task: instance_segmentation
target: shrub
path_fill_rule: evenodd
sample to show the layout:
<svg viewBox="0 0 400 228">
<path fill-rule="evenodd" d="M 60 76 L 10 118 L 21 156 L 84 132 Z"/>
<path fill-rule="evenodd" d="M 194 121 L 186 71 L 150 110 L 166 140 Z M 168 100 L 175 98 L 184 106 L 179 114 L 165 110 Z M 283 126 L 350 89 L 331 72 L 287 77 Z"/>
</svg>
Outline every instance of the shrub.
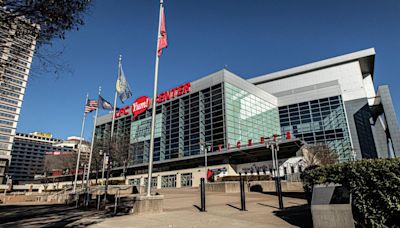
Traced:
<svg viewBox="0 0 400 228">
<path fill-rule="evenodd" d="M 352 195 L 352 202 L 353 216 L 358 226 L 367 227 L 399 227 L 400 221 L 400 157 L 393 159 L 373 159 L 342 163 L 318 167 L 309 167 L 302 173 L 302 177 L 304 184 L 304 191 L 310 195 L 313 185 L 320 184 L 336 183 L 348 188 Z"/>
</svg>

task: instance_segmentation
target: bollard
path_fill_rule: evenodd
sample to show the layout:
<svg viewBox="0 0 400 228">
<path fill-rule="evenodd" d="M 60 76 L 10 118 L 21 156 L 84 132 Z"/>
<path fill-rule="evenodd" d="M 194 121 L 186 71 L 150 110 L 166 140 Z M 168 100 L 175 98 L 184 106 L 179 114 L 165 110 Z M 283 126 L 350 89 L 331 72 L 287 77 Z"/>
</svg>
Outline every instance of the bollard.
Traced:
<svg viewBox="0 0 400 228">
<path fill-rule="evenodd" d="M 206 212 L 205 199 L 205 180 L 206 179 L 202 178 L 200 180 L 200 185 L 201 201 L 201 210 L 199 211 L 203 212 Z"/>
<path fill-rule="evenodd" d="M 97 210 L 100 210 L 100 207 L 101 195 L 98 194 L 96 195 L 97 199 Z"/>
<path fill-rule="evenodd" d="M 240 178 L 240 188 L 241 204 L 241 211 L 247 211 L 246 209 L 245 194 L 245 187 L 244 178 L 242 175 Z"/>
<path fill-rule="evenodd" d="M 79 194 L 78 195 L 75 191 L 75 194 L 76 206 L 74 207 L 78 208 Z"/>
<path fill-rule="evenodd" d="M 281 180 L 279 174 L 278 174 L 276 178 L 277 187 L 277 191 L 279 204 L 279 209 L 283 209 L 283 202 L 282 193 Z"/>
</svg>

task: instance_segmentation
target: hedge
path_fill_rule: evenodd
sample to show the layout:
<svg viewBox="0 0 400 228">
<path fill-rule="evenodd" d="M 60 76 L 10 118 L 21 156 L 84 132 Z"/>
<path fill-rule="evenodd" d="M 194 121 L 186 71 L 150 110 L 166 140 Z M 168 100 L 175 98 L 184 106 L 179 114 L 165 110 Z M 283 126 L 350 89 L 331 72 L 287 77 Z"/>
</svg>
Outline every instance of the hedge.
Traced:
<svg viewBox="0 0 400 228">
<path fill-rule="evenodd" d="M 352 206 L 353 216 L 357 226 L 364 227 L 400 227 L 400 158 L 392 159 L 373 159 L 342 163 L 324 166 L 319 167 L 315 166 L 307 168 L 302 174 L 302 178 L 304 183 L 304 189 L 306 193 L 311 194 L 312 186 L 316 184 L 324 184 L 333 183 L 340 184 L 348 188 L 352 196 Z"/>
</svg>

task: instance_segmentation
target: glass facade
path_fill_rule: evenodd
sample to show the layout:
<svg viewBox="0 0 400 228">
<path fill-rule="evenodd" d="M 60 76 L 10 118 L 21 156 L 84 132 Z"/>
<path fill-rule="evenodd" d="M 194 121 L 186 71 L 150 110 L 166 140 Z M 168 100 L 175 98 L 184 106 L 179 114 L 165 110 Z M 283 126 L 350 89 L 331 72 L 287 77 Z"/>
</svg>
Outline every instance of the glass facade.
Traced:
<svg viewBox="0 0 400 228">
<path fill-rule="evenodd" d="M 351 159 L 351 145 L 343 103 L 341 96 L 331 97 L 278 107 L 270 102 L 229 83 L 224 82 L 157 105 L 156 112 L 156 126 L 154 150 L 154 161 L 159 161 L 201 154 L 199 142 L 203 141 L 212 146 L 211 151 L 217 151 L 220 146 L 224 149 L 235 146 L 238 141 L 245 145 L 251 138 L 255 144 L 262 137 L 268 137 L 290 131 L 296 138 L 300 138 L 311 144 L 325 144 L 339 155 L 339 159 L 343 161 Z M 151 108 L 132 121 L 130 116 L 123 117 L 116 120 L 114 132 L 121 138 L 129 132 L 128 136 L 130 145 L 129 165 L 147 163 L 150 144 Z M 107 123 L 97 126 L 97 140 L 109 135 L 111 123 Z"/>
<path fill-rule="evenodd" d="M 154 161 L 159 161 L 195 155 L 202 153 L 199 142 L 203 141 L 213 145 L 212 150 L 218 150 L 218 145 L 226 146 L 225 121 L 223 83 L 220 83 L 176 99 L 158 104 L 156 108 L 156 127 L 154 149 Z M 114 131 L 117 136 L 117 140 L 125 140 L 127 134 L 130 145 L 129 165 L 147 163 L 150 146 L 151 109 L 147 109 L 144 113 L 139 114 L 133 122 L 130 115 L 124 116 L 116 119 L 115 124 Z M 110 137 L 111 121 L 100 125 L 96 126 L 96 140 L 103 141 Z"/>
<path fill-rule="evenodd" d="M 280 130 L 278 108 L 274 105 L 258 97 L 228 83 L 225 83 L 226 108 L 227 128 L 227 133 L 228 143 L 231 145 L 236 145 L 237 141 L 241 141 L 243 143 L 247 143 L 248 139 L 259 140 L 261 136 L 267 137 L 276 134 L 280 134 Z"/>
<path fill-rule="evenodd" d="M 245 144 L 250 138 L 257 142 L 262 136 L 266 137 L 280 133 L 278 107 L 250 93 L 240 89 L 228 83 L 223 82 L 172 100 L 156 105 L 156 126 L 154 150 L 154 161 L 159 161 L 196 155 L 202 153 L 199 142 L 205 142 L 211 146 L 210 152 L 219 150 L 219 147 L 226 149 L 229 143 L 232 147 L 238 140 Z M 131 115 L 117 118 L 114 131 L 120 140 L 124 139 L 128 132 L 130 147 L 129 165 L 147 163 L 150 146 L 151 108 L 143 113 L 139 114 L 135 120 L 131 121 Z M 111 122 L 107 122 L 96 127 L 96 140 L 102 140 L 109 137 Z"/>
<path fill-rule="evenodd" d="M 331 97 L 279 107 L 279 115 L 282 132 L 292 132 L 295 137 L 300 138 L 311 144 L 326 144 L 330 149 L 338 154 L 339 160 L 344 161 L 351 159 L 351 145 L 343 103 L 341 96 Z"/>
</svg>

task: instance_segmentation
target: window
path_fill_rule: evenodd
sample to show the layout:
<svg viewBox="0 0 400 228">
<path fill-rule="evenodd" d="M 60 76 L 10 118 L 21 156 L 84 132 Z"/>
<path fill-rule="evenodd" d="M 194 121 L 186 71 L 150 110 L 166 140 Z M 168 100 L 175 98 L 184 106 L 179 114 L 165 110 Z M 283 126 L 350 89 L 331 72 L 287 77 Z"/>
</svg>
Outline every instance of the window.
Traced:
<svg viewBox="0 0 400 228">
<path fill-rule="evenodd" d="M 183 173 L 185 174 L 181 174 L 181 187 L 192 187 L 192 173 Z"/>
<path fill-rule="evenodd" d="M 151 182 L 152 188 L 157 188 L 157 177 L 152 177 L 152 181 Z M 144 178 L 144 186 L 146 186 L 147 188 L 148 182 L 148 178 Z"/>
<path fill-rule="evenodd" d="M 4 128 L 0 128 L 0 132 L 10 133 L 13 131 L 10 129 Z"/>
<path fill-rule="evenodd" d="M 161 185 L 162 188 L 171 188 L 176 187 L 176 175 L 169 175 L 167 176 L 162 176 Z"/>
<path fill-rule="evenodd" d="M 0 108 L 11 111 L 15 112 L 17 109 L 15 108 L 0 104 Z"/>
<path fill-rule="evenodd" d="M 7 141 L 11 140 L 10 139 L 10 138 L 11 137 L 7 136 L 0 135 L 0 140 Z"/>
<path fill-rule="evenodd" d="M 134 179 L 130 179 L 129 181 L 129 185 L 138 186 L 140 186 L 140 178 L 136 178 Z"/>
</svg>

